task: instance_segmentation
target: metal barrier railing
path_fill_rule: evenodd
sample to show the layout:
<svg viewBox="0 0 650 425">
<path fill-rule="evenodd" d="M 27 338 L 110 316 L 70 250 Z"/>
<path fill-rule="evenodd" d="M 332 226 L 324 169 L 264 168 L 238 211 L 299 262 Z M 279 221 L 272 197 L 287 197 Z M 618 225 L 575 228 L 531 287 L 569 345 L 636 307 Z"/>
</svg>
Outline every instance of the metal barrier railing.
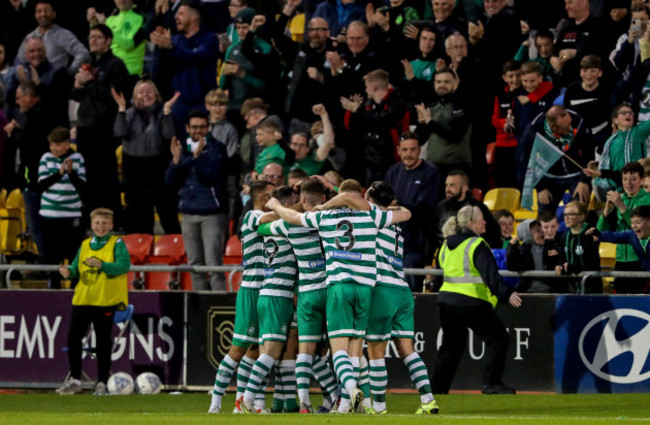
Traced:
<svg viewBox="0 0 650 425">
<path fill-rule="evenodd" d="M 575 275 L 558 275 L 553 271 L 534 271 L 516 272 L 500 270 L 499 274 L 504 277 L 535 278 L 581 278 L 580 289 L 580 293 L 584 295 L 584 288 L 586 280 L 591 277 L 605 277 L 644 278 L 650 280 L 650 272 L 639 272 L 607 271 L 603 272 L 591 271 L 582 272 Z M 135 265 L 131 266 L 130 271 L 137 272 L 242 272 L 244 268 L 240 265 L 202 266 L 178 265 L 157 265 Z M 59 271 L 59 265 L 21 264 L 0 264 L 0 272 L 6 272 L 4 280 L 6 289 L 11 287 L 11 273 L 18 271 L 36 272 L 43 271 Z M 440 269 L 430 269 L 404 268 L 405 274 L 423 276 L 429 275 L 438 276 L 442 276 L 444 272 Z M 228 278 L 227 285 L 229 291 L 232 291 L 233 287 L 232 280 L 235 273 L 230 273 Z"/>
</svg>

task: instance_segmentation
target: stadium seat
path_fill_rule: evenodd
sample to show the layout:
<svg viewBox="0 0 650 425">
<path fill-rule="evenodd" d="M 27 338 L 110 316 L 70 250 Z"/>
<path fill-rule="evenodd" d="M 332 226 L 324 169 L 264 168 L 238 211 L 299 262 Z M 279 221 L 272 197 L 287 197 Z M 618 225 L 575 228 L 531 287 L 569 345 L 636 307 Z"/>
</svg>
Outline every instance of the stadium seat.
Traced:
<svg viewBox="0 0 650 425">
<path fill-rule="evenodd" d="M 6 206 L 7 194 L 7 190 L 4 188 L 3 187 L 0 191 L 0 208 L 5 208 Z"/>
<path fill-rule="evenodd" d="M 145 260 L 151 253 L 154 239 L 153 235 L 147 234 L 130 234 L 122 236 L 130 256 L 132 265 L 140 265 L 145 264 Z M 136 272 L 129 272 L 127 277 L 129 284 L 129 289 L 142 289 L 144 286 L 144 275 L 142 272 L 138 272 L 136 277 Z"/>
<path fill-rule="evenodd" d="M 304 40 L 305 20 L 305 13 L 301 13 L 294 16 L 291 20 L 289 24 L 289 30 L 291 34 L 292 40 L 299 43 Z"/>
<path fill-rule="evenodd" d="M 591 211 L 596 210 L 600 210 L 604 209 L 605 203 L 601 202 L 596 198 L 595 194 L 596 193 L 592 191 L 590 198 L 588 209 Z"/>
<path fill-rule="evenodd" d="M 148 255 L 145 261 L 148 264 L 158 264 L 177 265 L 187 263 L 187 260 L 183 238 L 181 234 L 169 234 L 160 236 L 153 246 L 153 255 Z M 187 276 L 184 280 L 178 272 L 145 272 L 145 289 L 152 289 L 160 290 L 173 289 L 191 289 L 191 279 Z M 186 286 L 189 281 L 189 288 Z M 186 271 L 185 275 L 189 275 Z"/>
<path fill-rule="evenodd" d="M 613 243 L 601 242 L 599 246 L 599 253 L 601 261 L 601 267 L 604 269 L 614 269 L 616 254 L 616 244 Z"/>
<path fill-rule="evenodd" d="M 227 243 L 223 260 L 224 265 L 228 264 L 233 265 L 241 265 L 243 257 L 242 256 L 242 251 L 241 242 L 237 236 L 233 234 L 229 239 Z M 232 291 L 238 291 L 242 279 L 241 272 L 236 271 L 234 272 L 228 272 L 225 274 L 227 282 L 230 278 L 231 273 L 232 275 Z"/>
<path fill-rule="evenodd" d="M 524 208 L 517 208 L 513 213 L 515 222 L 520 222 L 529 219 L 536 219 L 538 214 L 538 200 L 537 193 L 536 189 L 533 189 L 532 199 L 533 197 L 532 212 Z"/>
<path fill-rule="evenodd" d="M 27 229 L 26 225 L 24 201 L 22 193 L 19 189 L 15 189 L 9 193 L 6 199 L 5 206 L 0 209 L 0 252 L 4 255 L 15 255 L 20 254 L 26 251 L 29 244 L 27 238 Z"/>
<path fill-rule="evenodd" d="M 521 195 L 519 190 L 514 188 L 496 188 L 488 191 L 483 201 L 488 208 L 493 212 L 497 210 L 504 209 L 510 210 L 512 212 L 519 208 Z"/>
</svg>

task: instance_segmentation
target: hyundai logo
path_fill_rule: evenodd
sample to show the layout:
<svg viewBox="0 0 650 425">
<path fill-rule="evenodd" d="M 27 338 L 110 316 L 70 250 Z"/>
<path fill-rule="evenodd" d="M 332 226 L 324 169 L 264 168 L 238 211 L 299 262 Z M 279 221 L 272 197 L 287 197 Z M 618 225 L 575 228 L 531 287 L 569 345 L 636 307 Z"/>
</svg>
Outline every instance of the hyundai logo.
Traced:
<svg viewBox="0 0 650 425">
<path fill-rule="evenodd" d="M 650 315 L 637 309 L 623 308 L 608 311 L 592 319 L 584 328 L 579 338 L 579 354 L 586 367 L 595 375 L 610 382 L 622 384 L 634 384 L 650 378 L 650 369 L 646 366 L 650 352 Z M 620 367 L 622 361 L 625 362 L 625 367 Z M 594 345 L 594 335 L 597 340 Z M 617 367 L 613 366 L 614 362 Z"/>
</svg>

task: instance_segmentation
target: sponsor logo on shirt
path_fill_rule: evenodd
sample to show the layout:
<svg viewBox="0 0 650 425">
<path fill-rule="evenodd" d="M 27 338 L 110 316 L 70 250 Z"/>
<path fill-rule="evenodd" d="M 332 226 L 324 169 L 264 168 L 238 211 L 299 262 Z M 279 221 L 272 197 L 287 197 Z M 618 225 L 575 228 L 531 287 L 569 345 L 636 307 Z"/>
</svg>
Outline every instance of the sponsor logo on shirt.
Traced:
<svg viewBox="0 0 650 425">
<path fill-rule="evenodd" d="M 362 258 L 362 254 L 357 252 L 350 252 L 346 251 L 334 250 L 335 251 L 330 251 L 328 254 L 328 258 L 340 259 L 347 260 L 351 260 L 360 261 Z"/>
</svg>

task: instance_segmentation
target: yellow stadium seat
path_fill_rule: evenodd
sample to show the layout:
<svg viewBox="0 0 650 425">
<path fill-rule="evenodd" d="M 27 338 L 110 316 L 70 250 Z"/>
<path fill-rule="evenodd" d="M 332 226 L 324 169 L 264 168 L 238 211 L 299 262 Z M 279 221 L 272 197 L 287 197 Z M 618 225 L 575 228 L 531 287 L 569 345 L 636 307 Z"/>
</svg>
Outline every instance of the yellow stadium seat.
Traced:
<svg viewBox="0 0 650 425">
<path fill-rule="evenodd" d="M 291 20 L 289 24 L 289 30 L 291 34 L 293 41 L 300 42 L 304 41 L 305 15 L 306 14 L 302 13 L 294 16 Z"/>
<path fill-rule="evenodd" d="M 502 209 L 506 209 L 512 212 L 519 208 L 521 195 L 519 190 L 514 188 L 496 188 L 488 191 L 483 200 L 484 204 L 493 212 Z"/>
<path fill-rule="evenodd" d="M 7 190 L 4 188 L 0 190 L 0 208 L 5 208 L 6 204 L 7 196 Z"/>
<path fill-rule="evenodd" d="M 536 219 L 538 214 L 538 198 L 536 189 L 533 189 L 532 200 L 533 198 L 532 211 L 524 208 L 518 208 L 513 212 L 514 218 L 516 222 L 520 222 L 529 219 Z"/>
<path fill-rule="evenodd" d="M 604 209 L 605 203 L 601 202 L 596 198 L 595 193 L 596 192 L 592 192 L 590 198 L 589 207 L 588 205 L 589 210 L 599 210 Z"/>
<path fill-rule="evenodd" d="M 605 269 L 613 269 L 616 261 L 616 244 L 613 243 L 601 242 L 599 246 L 599 253 L 601 261 L 601 267 Z"/>
<path fill-rule="evenodd" d="M 23 195 L 19 189 L 15 189 L 8 195 L 4 209 L 0 207 L 0 250 L 3 254 L 12 255 L 23 253 L 29 246 L 25 237 L 26 231 L 25 211 Z"/>
<path fill-rule="evenodd" d="M 123 165 L 123 149 L 122 145 L 119 145 L 116 149 L 115 153 L 117 162 L 118 177 L 119 181 L 123 181 L 122 163 Z"/>
</svg>

